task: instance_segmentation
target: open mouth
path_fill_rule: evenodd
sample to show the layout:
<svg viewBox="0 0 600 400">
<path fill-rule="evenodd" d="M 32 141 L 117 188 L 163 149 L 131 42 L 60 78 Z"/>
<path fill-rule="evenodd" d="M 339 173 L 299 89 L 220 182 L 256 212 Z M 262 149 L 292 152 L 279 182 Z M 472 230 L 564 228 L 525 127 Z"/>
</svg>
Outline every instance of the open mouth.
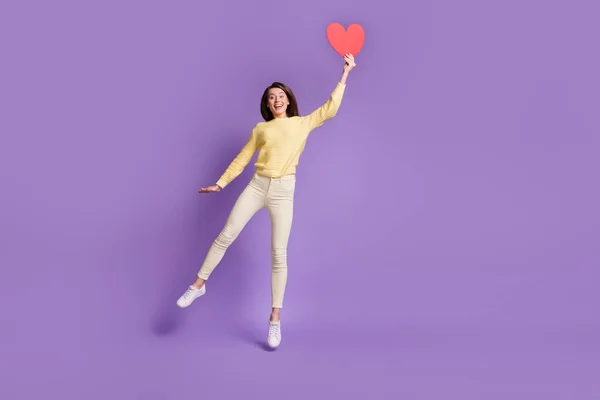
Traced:
<svg viewBox="0 0 600 400">
<path fill-rule="evenodd" d="M 284 107 L 282 106 L 284 105 L 278 104 L 280 105 L 276 105 L 274 106 L 275 110 L 279 110 Z"/>
</svg>

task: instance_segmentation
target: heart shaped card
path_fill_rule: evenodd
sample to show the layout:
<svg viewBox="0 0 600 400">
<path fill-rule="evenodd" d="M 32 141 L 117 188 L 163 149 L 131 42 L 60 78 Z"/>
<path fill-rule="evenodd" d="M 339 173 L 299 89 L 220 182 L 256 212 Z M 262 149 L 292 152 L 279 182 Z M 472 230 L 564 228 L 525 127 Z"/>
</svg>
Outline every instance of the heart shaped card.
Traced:
<svg viewBox="0 0 600 400">
<path fill-rule="evenodd" d="M 350 24 L 347 30 L 339 23 L 332 23 L 328 25 L 326 32 L 329 43 L 338 54 L 343 57 L 348 53 L 352 54 L 355 57 L 359 53 L 363 46 L 365 38 L 364 30 L 360 24 Z"/>
</svg>

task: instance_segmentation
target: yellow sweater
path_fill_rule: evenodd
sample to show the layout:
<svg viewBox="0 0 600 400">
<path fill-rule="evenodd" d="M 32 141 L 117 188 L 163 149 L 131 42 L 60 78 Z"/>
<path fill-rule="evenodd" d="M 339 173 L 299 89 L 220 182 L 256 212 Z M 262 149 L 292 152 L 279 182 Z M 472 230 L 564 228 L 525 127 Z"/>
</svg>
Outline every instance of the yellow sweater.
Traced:
<svg viewBox="0 0 600 400">
<path fill-rule="evenodd" d="M 339 109 L 346 85 L 339 82 L 327 102 L 307 116 L 276 119 L 259 123 L 254 127 L 246 144 L 216 183 L 222 188 L 229 184 L 232 180 L 239 176 L 250 161 L 257 149 L 259 152 L 255 165 L 257 174 L 268 177 L 279 177 L 295 173 L 300 156 L 304 149 L 307 138 L 311 131 L 320 126 L 327 120 L 333 118 Z"/>
</svg>

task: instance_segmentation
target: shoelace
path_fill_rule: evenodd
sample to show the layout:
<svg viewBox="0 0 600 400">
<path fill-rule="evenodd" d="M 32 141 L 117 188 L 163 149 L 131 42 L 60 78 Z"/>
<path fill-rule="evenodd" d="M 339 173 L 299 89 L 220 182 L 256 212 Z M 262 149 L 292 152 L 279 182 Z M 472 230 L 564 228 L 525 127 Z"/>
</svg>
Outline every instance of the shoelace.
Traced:
<svg viewBox="0 0 600 400">
<path fill-rule="evenodd" d="M 196 291 L 191 288 L 188 288 L 184 295 L 183 294 L 184 299 L 188 300 L 192 297 L 195 292 Z"/>
<path fill-rule="evenodd" d="M 270 327 L 269 332 L 269 336 L 272 337 L 277 337 L 279 336 L 280 326 L 279 324 L 271 324 Z"/>
</svg>

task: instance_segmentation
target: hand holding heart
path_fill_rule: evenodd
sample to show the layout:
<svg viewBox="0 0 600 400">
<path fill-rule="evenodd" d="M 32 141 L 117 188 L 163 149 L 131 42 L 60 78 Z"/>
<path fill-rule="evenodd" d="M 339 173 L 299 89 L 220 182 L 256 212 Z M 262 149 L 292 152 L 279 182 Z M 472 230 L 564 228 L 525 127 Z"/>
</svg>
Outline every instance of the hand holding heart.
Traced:
<svg viewBox="0 0 600 400">
<path fill-rule="evenodd" d="M 356 63 L 354 61 L 354 56 L 351 54 L 347 54 L 344 58 L 345 62 L 346 62 L 344 66 L 344 73 L 347 74 L 356 66 Z"/>
<path fill-rule="evenodd" d="M 346 76 L 356 65 L 353 58 L 360 52 L 364 43 L 364 29 L 358 24 L 351 24 L 346 31 L 340 23 L 332 23 L 328 25 L 326 33 L 329 43 L 338 54 L 343 57 L 345 61 L 344 70 L 344 76 Z"/>
</svg>

